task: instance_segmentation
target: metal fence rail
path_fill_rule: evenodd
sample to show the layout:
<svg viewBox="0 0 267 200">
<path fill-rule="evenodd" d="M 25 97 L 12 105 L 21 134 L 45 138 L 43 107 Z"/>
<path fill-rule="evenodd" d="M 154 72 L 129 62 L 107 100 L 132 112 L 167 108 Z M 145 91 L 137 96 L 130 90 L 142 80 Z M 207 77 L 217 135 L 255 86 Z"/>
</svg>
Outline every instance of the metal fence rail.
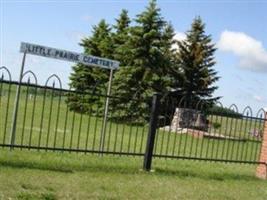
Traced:
<svg viewBox="0 0 267 200">
<path fill-rule="evenodd" d="M 152 157 L 160 158 L 185 159 L 242 163 L 255 164 L 260 163 L 259 156 L 262 143 L 262 136 L 266 119 L 266 112 L 262 109 L 253 115 L 252 108 L 247 107 L 241 111 L 234 104 L 227 109 L 218 103 L 216 110 L 212 110 L 202 101 L 188 103 L 184 97 L 176 97 L 155 95 L 151 100 L 151 104 L 146 106 L 143 111 L 148 117 L 141 120 L 129 108 L 129 104 L 134 101 L 136 105 L 145 103 L 135 99 L 121 101 L 124 97 L 107 96 L 96 92 L 93 87 L 87 91 L 75 91 L 71 89 L 63 89 L 60 78 L 55 75 L 50 76 L 44 85 L 40 85 L 34 73 L 30 71 L 24 73 L 22 81 L 15 123 L 12 118 L 16 89 L 19 83 L 12 80 L 11 74 L 6 67 L 0 67 L 0 146 L 19 149 L 31 149 L 47 151 L 59 151 L 140 156 L 145 156 L 144 168 L 150 170 Z M 104 109 L 107 98 L 109 98 L 110 104 L 106 121 Z M 105 94 L 105 87 L 101 88 Z"/>
<path fill-rule="evenodd" d="M 27 72 L 23 75 L 25 80 L 21 84 L 21 91 L 16 123 L 14 143 L 11 140 L 12 114 L 14 107 L 15 92 L 18 82 L 11 81 L 11 77 L 5 78 L 4 73 L 0 78 L 0 103 L 1 107 L 0 114 L 0 146 L 15 148 L 22 148 L 44 150 L 100 153 L 104 153 L 126 155 L 135 155 L 139 156 L 144 154 L 145 145 L 144 141 L 146 137 L 148 125 L 144 123 L 140 124 L 129 123 L 123 117 L 124 113 L 115 112 L 113 106 L 109 109 L 105 132 L 103 133 L 104 114 L 103 107 L 105 101 L 108 96 L 110 103 L 117 100 L 117 97 L 109 96 L 100 94 L 62 89 L 60 78 L 54 75 L 49 77 L 44 86 L 38 85 L 36 76 L 31 72 Z M 94 103 L 89 103 L 85 112 L 81 110 L 77 111 L 70 110 L 67 104 L 68 99 L 73 95 L 77 95 L 82 99 L 93 99 Z M 122 109 L 128 104 L 119 105 Z M 120 118 L 120 121 L 115 119 Z"/>
</svg>

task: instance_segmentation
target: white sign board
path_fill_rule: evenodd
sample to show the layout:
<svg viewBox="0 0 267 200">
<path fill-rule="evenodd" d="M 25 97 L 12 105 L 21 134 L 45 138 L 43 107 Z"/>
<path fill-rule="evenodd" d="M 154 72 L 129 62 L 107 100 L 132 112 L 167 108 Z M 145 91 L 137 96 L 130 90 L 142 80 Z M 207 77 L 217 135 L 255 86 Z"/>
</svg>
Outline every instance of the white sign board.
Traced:
<svg viewBox="0 0 267 200">
<path fill-rule="evenodd" d="M 112 60 L 98 57 L 89 55 L 81 54 L 69 51 L 58 49 L 43 46 L 34 44 L 26 43 L 22 42 L 21 44 L 20 51 L 21 52 L 29 54 L 41 56 L 46 57 L 63 60 L 77 63 L 81 63 L 88 66 L 95 66 L 108 69 L 115 69 L 119 67 L 119 62 L 117 61 Z"/>
</svg>

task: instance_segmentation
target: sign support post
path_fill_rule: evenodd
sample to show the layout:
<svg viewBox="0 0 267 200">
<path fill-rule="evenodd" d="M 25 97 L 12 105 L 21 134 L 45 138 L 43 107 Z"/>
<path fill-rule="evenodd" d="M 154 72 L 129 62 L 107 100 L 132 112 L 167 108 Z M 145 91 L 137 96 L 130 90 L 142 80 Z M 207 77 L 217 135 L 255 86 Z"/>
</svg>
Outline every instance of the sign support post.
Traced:
<svg viewBox="0 0 267 200">
<path fill-rule="evenodd" d="M 111 89 L 113 76 L 113 69 L 110 69 L 109 81 L 108 86 L 107 94 L 105 103 L 104 118 L 101 134 L 100 139 L 101 137 L 100 146 L 100 151 L 102 151 L 103 153 L 104 149 L 105 135 L 106 131 L 107 121 L 109 105 L 109 97 L 111 93 Z"/>
<path fill-rule="evenodd" d="M 12 149 L 15 143 L 16 131 L 17 116 L 19 104 L 19 100 L 21 88 L 21 84 L 23 76 L 25 63 L 26 59 L 26 57 L 27 51 L 25 51 L 23 55 L 22 63 L 19 77 L 19 81 L 17 86 L 15 100 L 14 104 L 14 108 L 12 118 L 11 136 L 10 144 Z"/>
</svg>

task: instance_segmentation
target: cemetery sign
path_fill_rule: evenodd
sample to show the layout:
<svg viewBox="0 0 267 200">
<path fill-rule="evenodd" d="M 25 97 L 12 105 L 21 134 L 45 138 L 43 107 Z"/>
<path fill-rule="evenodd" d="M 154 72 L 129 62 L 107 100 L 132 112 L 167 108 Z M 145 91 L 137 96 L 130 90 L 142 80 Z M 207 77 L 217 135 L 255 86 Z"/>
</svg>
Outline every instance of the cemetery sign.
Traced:
<svg viewBox="0 0 267 200">
<path fill-rule="evenodd" d="M 88 66 L 95 66 L 108 69 L 117 69 L 119 66 L 119 62 L 117 61 L 112 60 L 89 55 L 82 54 L 64 50 L 33 44 L 21 42 L 20 52 L 35 55 L 46 57 L 68 61 L 77 63 L 81 63 Z"/>
</svg>

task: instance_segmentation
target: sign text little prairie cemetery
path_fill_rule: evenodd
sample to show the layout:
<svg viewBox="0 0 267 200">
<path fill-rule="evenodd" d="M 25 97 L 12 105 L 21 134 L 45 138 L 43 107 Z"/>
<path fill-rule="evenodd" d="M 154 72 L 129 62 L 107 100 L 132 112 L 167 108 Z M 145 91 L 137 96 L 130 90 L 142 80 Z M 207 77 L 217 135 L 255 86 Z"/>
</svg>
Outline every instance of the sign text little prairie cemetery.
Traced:
<svg viewBox="0 0 267 200">
<path fill-rule="evenodd" d="M 89 55 L 82 54 L 64 50 L 33 44 L 21 42 L 20 52 L 30 54 L 46 57 L 63 60 L 77 63 L 81 63 L 85 65 L 91 66 L 95 66 L 108 69 L 117 69 L 119 66 L 119 62 L 117 61 L 112 60 Z"/>
</svg>

